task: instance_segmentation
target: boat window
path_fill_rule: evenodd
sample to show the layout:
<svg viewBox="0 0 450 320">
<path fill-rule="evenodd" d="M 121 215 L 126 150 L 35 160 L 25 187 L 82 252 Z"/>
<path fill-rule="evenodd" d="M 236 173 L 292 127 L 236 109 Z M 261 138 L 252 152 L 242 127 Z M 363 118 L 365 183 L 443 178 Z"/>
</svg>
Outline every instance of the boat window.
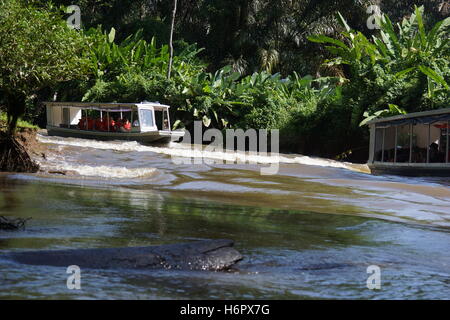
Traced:
<svg viewBox="0 0 450 320">
<path fill-rule="evenodd" d="M 145 109 L 140 111 L 140 116 L 141 126 L 144 127 L 153 127 L 154 125 L 153 113 L 152 110 L 145 110 Z"/>
<path fill-rule="evenodd" d="M 377 130 L 377 151 L 376 157 L 377 161 L 386 162 L 394 162 L 396 157 L 395 152 L 396 127 L 390 126 L 392 127 L 388 127 L 381 129 Z"/>
<path fill-rule="evenodd" d="M 62 124 L 66 127 L 68 127 L 70 124 L 70 109 L 68 108 L 63 108 L 63 122 Z"/>
<path fill-rule="evenodd" d="M 138 118 L 138 113 L 137 111 L 133 111 L 132 114 L 131 118 L 132 120 L 132 126 L 135 127 L 140 127 L 139 116 Z"/>
<path fill-rule="evenodd" d="M 433 127 L 439 130 L 439 138 L 434 143 L 434 148 L 429 152 L 433 155 L 430 158 L 430 162 L 448 163 L 450 158 L 450 145 L 449 141 L 448 141 L 450 137 L 448 128 L 450 127 L 448 122 L 446 123 L 436 123 Z"/>
<path fill-rule="evenodd" d="M 382 152 L 383 134 L 383 129 L 379 128 L 376 128 L 375 135 L 375 161 L 382 161 Z"/>
<path fill-rule="evenodd" d="M 160 110 L 155 110 L 155 119 L 156 125 L 158 129 L 159 130 L 163 130 L 162 125 L 163 121 L 162 116 L 162 111 Z"/>
</svg>

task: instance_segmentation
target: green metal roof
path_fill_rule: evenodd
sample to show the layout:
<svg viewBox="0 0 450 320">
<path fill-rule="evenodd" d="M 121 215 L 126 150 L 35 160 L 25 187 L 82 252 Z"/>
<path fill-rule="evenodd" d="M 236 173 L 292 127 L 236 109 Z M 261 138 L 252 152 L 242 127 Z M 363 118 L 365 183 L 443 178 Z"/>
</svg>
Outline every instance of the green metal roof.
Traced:
<svg viewBox="0 0 450 320">
<path fill-rule="evenodd" d="M 44 105 L 54 107 L 68 107 L 87 108 L 92 107 L 106 109 L 113 109 L 122 107 L 129 108 L 136 106 L 148 106 L 164 108 L 170 108 L 170 106 L 162 104 L 158 102 L 149 102 L 145 101 L 140 103 L 100 103 L 78 102 L 43 102 Z"/>
</svg>

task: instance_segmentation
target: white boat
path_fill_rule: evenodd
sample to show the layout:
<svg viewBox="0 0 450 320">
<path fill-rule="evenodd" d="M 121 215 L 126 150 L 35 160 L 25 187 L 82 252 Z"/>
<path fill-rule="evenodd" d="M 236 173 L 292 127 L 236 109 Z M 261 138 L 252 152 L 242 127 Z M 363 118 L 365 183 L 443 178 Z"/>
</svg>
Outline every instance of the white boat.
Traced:
<svg viewBox="0 0 450 320">
<path fill-rule="evenodd" d="M 429 175 L 450 177 L 450 108 L 442 109 L 408 114 L 373 120 L 369 122 L 370 130 L 370 152 L 368 164 L 373 174 L 393 174 L 413 176 L 422 176 Z"/>
<path fill-rule="evenodd" d="M 69 102 L 45 102 L 47 114 L 47 129 L 48 135 L 53 136 L 71 137 L 101 140 L 124 140 L 137 141 L 143 143 L 166 143 L 179 140 L 184 136 L 185 132 L 180 130 L 171 131 L 169 110 L 170 106 L 161 104 L 157 102 L 145 102 L 139 103 L 91 103 Z"/>
</svg>

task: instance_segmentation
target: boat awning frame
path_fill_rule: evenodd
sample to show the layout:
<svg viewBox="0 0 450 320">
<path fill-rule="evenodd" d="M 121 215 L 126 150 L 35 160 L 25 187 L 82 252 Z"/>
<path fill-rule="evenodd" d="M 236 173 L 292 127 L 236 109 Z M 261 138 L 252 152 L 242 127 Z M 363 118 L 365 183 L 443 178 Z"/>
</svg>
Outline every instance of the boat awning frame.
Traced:
<svg viewBox="0 0 450 320">
<path fill-rule="evenodd" d="M 43 104 L 49 107 L 57 107 L 74 108 L 96 110 L 100 111 L 119 112 L 125 112 L 127 111 L 121 108 L 124 108 L 129 110 L 133 108 L 146 107 L 151 107 L 159 110 L 168 109 L 170 108 L 170 106 L 161 104 L 157 102 L 152 102 L 130 103 L 96 103 L 74 102 L 43 102 Z"/>
</svg>

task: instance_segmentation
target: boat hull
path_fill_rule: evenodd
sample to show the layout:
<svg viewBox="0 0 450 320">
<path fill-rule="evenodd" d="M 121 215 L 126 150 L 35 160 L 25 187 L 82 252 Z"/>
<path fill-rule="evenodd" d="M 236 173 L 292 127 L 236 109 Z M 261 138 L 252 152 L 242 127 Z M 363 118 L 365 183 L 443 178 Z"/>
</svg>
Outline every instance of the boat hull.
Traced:
<svg viewBox="0 0 450 320">
<path fill-rule="evenodd" d="M 434 163 L 430 164 L 414 163 L 374 163 L 372 164 L 368 164 L 372 174 L 379 175 L 389 174 L 393 175 L 410 176 L 414 177 L 425 176 L 446 177 L 450 177 L 450 163 Z"/>
<path fill-rule="evenodd" d="M 47 126 L 47 132 L 49 136 L 55 136 L 79 138 L 109 141 L 113 140 L 134 141 L 146 144 L 152 143 L 153 144 L 159 144 L 168 143 L 172 141 L 177 141 L 184 136 L 184 131 L 163 131 L 141 132 L 133 132 L 127 133 L 117 132 L 113 132 L 91 131 Z"/>
</svg>

